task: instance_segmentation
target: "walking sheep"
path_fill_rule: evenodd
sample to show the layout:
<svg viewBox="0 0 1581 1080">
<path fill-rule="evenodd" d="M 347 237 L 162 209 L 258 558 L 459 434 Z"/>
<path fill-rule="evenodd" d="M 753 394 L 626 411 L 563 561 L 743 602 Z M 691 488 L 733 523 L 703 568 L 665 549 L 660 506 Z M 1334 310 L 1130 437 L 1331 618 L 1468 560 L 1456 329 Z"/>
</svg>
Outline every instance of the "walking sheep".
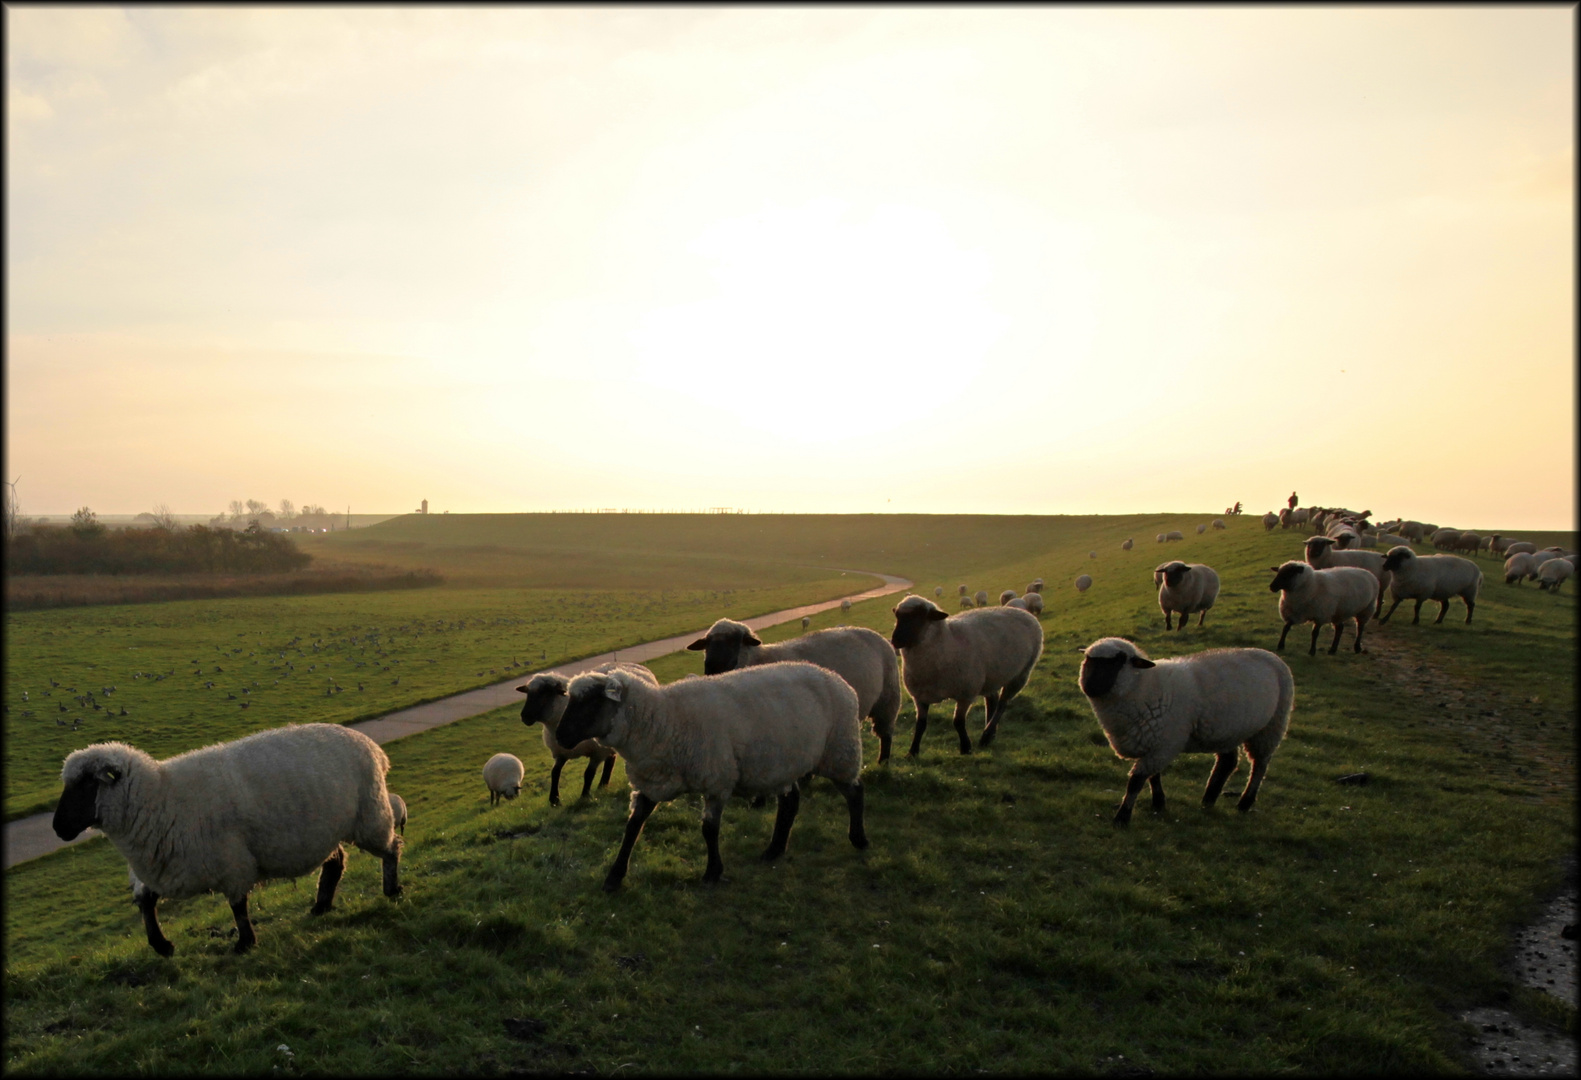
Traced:
<svg viewBox="0 0 1581 1080">
<path fill-rule="evenodd" d="M 1093 580 L 1090 575 L 1082 574 L 1075 581 L 1075 587 L 1078 592 L 1085 592 L 1092 584 Z"/>
<path fill-rule="evenodd" d="M 1390 589 L 1393 602 L 1388 612 L 1378 621 L 1386 623 L 1404 598 L 1416 600 L 1412 623 L 1417 625 L 1422 604 L 1427 600 L 1437 600 L 1442 606 L 1434 625 L 1443 621 L 1451 597 L 1460 596 L 1467 606 L 1466 624 L 1472 621 L 1476 599 L 1482 583 L 1482 571 L 1471 561 L 1454 555 L 1438 555 L 1419 557 L 1407 546 L 1399 546 L 1390 550 L 1385 557 L 1384 569 L 1393 573 Z"/>
<path fill-rule="evenodd" d="M 1199 627 L 1204 623 L 1206 613 L 1215 603 L 1219 588 L 1219 578 L 1214 570 L 1204 564 L 1188 564 L 1177 560 L 1159 565 L 1154 572 L 1154 582 L 1159 588 L 1158 597 L 1159 605 L 1166 617 L 1166 629 L 1184 629 L 1189 614 L 1200 612 Z M 1171 627 L 1171 613 L 1179 613 L 1178 627 Z"/>
<path fill-rule="evenodd" d="M 1028 586 L 1026 591 L 1032 593 L 1041 593 L 1044 586 L 1044 579 L 1037 577 Z"/>
<path fill-rule="evenodd" d="M 934 593 L 936 598 L 942 598 L 944 591 L 943 586 L 936 586 Z"/>
<path fill-rule="evenodd" d="M 801 627 L 804 632 L 810 627 L 811 620 L 810 616 L 803 616 L 801 620 Z M 942 588 L 937 590 L 942 596 Z"/>
<path fill-rule="evenodd" d="M 394 827 L 404 836 L 404 827 L 408 819 L 407 808 L 403 799 L 395 793 L 388 793 L 388 799 L 392 814 Z"/>
<path fill-rule="evenodd" d="M 1447 550 L 1452 549 L 1460 534 L 1458 530 L 1443 528 L 1435 531 L 1431 534 L 1429 541 L 1433 546 L 1441 550 Z"/>
<path fill-rule="evenodd" d="M 1124 796 L 1113 820 L 1116 825 L 1128 825 L 1140 788 L 1150 784 L 1155 814 L 1166 807 L 1161 774 L 1180 753 L 1214 753 L 1216 760 L 1203 795 L 1203 807 L 1212 807 L 1237 763 L 1237 747 L 1243 747 L 1253 768 L 1237 805 L 1242 812 L 1252 809 L 1271 758 L 1286 733 L 1294 698 L 1293 676 L 1284 661 L 1267 650 L 1248 648 L 1216 649 L 1184 657 L 1152 661 L 1135 645 L 1119 637 L 1105 637 L 1086 647 L 1079 682 L 1116 756 L 1134 760 Z"/>
<path fill-rule="evenodd" d="M 501 798 L 513 800 L 519 792 L 524 775 L 523 763 L 513 755 L 506 753 L 498 753 L 487 761 L 482 771 L 483 778 L 490 793 L 490 806 L 497 805 Z"/>
<path fill-rule="evenodd" d="M 588 757 L 581 798 L 588 797 L 595 776 L 602 764 L 604 773 L 598 783 L 601 788 L 608 785 L 616 756 L 614 750 L 588 739 L 568 749 L 557 738 L 558 725 L 567 703 L 568 677 L 555 672 L 534 675 L 526 684 L 516 687 L 517 692 L 526 695 L 520 715 L 521 722 L 528 727 L 541 723 L 543 743 L 553 759 L 550 777 L 549 805 L 560 806 L 559 781 L 564 765 L 573 758 Z M 657 681 L 644 665 L 612 662 L 596 666 L 595 671 L 629 670 L 636 676 L 657 685 Z"/>
<path fill-rule="evenodd" d="M 1374 551 L 1337 551 L 1331 538 L 1314 536 L 1307 539 L 1304 546 L 1306 563 L 1317 569 L 1325 569 L 1337 566 L 1349 566 L 1364 568 L 1376 578 L 1378 586 L 1377 602 L 1374 617 L 1381 614 L 1383 595 L 1393 576 L 1383 569 L 1384 554 Z"/>
<path fill-rule="evenodd" d="M 796 779 L 812 772 L 829 778 L 847 799 L 850 842 L 860 850 L 869 846 L 864 827 L 857 692 L 839 675 L 810 663 L 795 661 L 752 667 L 707 678 L 690 677 L 658 688 L 626 672 L 584 673 L 573 680 L 559 730 L 567 741 L 595 738 L 621 752 L 633 791 L 621 849 L 602 884 L 606 893 L 618 889 L 627 872 L 631 852 L 645 822 L 657 804 L 694 791 L 705 796 L 702 830 L 708 852 L 704 882 L 717 882 L 724 871 L 717 844 L 724 805 L 731 794 L 778 796 L 778 809 L 773 836 L 761 858 L 770 862 L 784 852 L 800 802 Z"/>
<path fill-rule="evenodd" d="M 992 742 L 1006 707 L 1026 682 L 1043 648 L 1043 630 L 1036 616 L 1014 608 L 997 608 L 950 615 L 922 597 L 908 596 L 892 610 L 897 622 L 890 641 L 904 659 L 903 679 L 915 705 L 917 719 L 909 756 L 918 756 L 932 705 L 947 700 L 955 701 L 954 725 L 961 755 L 972 752 L 965 721 L 970 706 L 979 695 L 985 699 L 985 725 L 977 746 L 984 748 Z"/>
<path fill-rule="evenodd" d="M 1451 550 L 1470 552 L 1474 557 L 1481 548 L 1482 536 L 1473 532 L 1463 532 L 1455 539 Z"/>
<path fill-rule="evenodd" d="M 763 644 L 746 624 L 721 618 L 701 637 L 686 647 L 692 651 L 705 651 L 704 672 L 707 676 L 784 661 L 807 661 L 832 671 L 846 680 L 858 696 L 858 717 L 870 718 L 880 745 L 879 764 L 888 762 L 896 719 L 903 701 L 896 650 L 878 633 L 867 628 L 851 627 L 828 629 L 776 644 Z"/>
<path fill-rule="evenodd" d="M 958 595 L 965 597 L 968 595 L 968 586 L 964 584 L 958 585 Z"/>
<path fill-rule="evenodd" d="M 1164 543 L 1166 539 L 1166 534 L 1161 532 L 1155 535 L 1156 542 L 1160 543 Z"/>
<path fill-rule="evenodd" d="M 840 606 L 842 614 L 847 614 L 850 612 L 852 605 L 850 598 L 841 599 Z"/>
<path fill-rule="evenodd" d="M 251 887 L 269 878 L 297 877 L 321 868 L 313 915 L 329 911 L 345 865 L 343 843 L 350 842 L 383 860 L 383 893 L 390 898 L 401 893 L 398 870 L 403 841 L 396 834 L 385 779 L 390 762 L 381 748 L 364 734 L 336 724 L 307 724 L 271 729 L 231 742 L 201 748 L 161 761 L 123 742 L 99 743 L 71 753 L 61 770 L 64 788 L 52 821 L 56 835 L 69 841 L 91 826 L 102 830 L 126 859 L 149 945 L 164 958 L 175 952 L 157 920 L 160 898 L 186 898 L 217 890 L 228 900 L 239 932 L 235 952 L 245 952 L 257 942 L 246 904 Z"/>
<path fill-rule="evenodd" d="M 1296 623 L 1314 623 L 1308 656 L 1315 656 L 1318 638 L 1324 624 L 1333 624 L 1334 638 L 1327 653 L 1336 654 L 1345 621 L 1354 619 L 1356 629 L 1355 652 L 1362 653 L 1362 637 L 1366 621 L 1373 616 L 1378 605 L 1379 582 L 1368 569 L 1355 566 L 1338 566 L 1327 569 L 1316 569 L 1307 563 L 1291 561 L 1272 568 L 1276 575 L 1268 588 L 1281 594 L 1278 609 L 1284 624 L 1276 649 L 1282 652 L 1289 629 Z"/>
</svg>

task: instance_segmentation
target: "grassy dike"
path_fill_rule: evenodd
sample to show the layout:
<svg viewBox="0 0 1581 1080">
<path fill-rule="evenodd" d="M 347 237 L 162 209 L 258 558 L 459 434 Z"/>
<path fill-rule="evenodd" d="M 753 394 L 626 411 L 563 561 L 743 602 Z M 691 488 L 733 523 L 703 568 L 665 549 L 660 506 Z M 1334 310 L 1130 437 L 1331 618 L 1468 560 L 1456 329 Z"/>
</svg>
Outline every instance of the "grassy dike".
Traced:
<svg viewBox="0 0 1581 1080">
<path fill-rule="evenodd" d="M 419 1072 L 591 1069 L 598 1072 L 863 1071 L 1460 1071 L 1464 1036 L 1454 1010 L 1506 998 L 1517 1011 L 1575 1030 L 1574 1012 L 1511 985 L 1498 969 L 1511 930 L 1557 882 L 1557 857 L 1575 847 L 1575 599 L 1489 581 L 1471 628 L 1457 607 L 1441 627 L 1396 620 L 1369 635 L 1367 655 L 1286 652 L 1298 686 L 1292 726 L 1252 814 L 1196 805 L 1212 758 L 1185 756 L 1166 774 L 1171 806 L 1159 817 L 1142 808 L 1128 831 L 1108 824 L 1127 770 L 1109 751 L 1076 684 L 1076 649 L 1107 633 L 1130 635 L 1156 657 L 1221 645 L 1272 646 L 1279 632 L 1267 567 L 1295 554 L 1300 538 L 1241 522 L 1163 549 L 1133 521 L 1099 521 L 963 571 L 913 572 L 921 592 L 962 582 L 991 592 L 1046 577 L 1045 655 L 990 751 L 958 757 L 947 723 L 931 732 L 920 759 L 867 770 L 870 850 L 858 854 L 844 839 L 843 801 L 821 781 L 804 801 L 788 854 L 772 868 L 758 862 L 773 816 L 732 800 L 721 833 L 727 881 L 706 888 L 695 799 L 677 800 L 651 817 L 619 895 L 598 891 L 626 814 L 622 777 L 587 801 L 547 807 L 548 755 L 508 708 L 391 744 L 391 787 L 410 803 L 404 899 L 392 905 L 379 895 L 377 861 L 354 854 L 334 913 L 311 919 L 312 880 L 271 884 L 252 894 L 261 945 L 245 958 L 229 954 L 230 913 L 218 896 L 163 905 L 176 958 L 162 962 L 145 945 L 114 848 L 91 841 L 7 873 L 8 1071 Z M 1166 554 L 1216 566 L 1224 587 L 1205 628 L 1165 633 L 1148 573 Z M 478 770 L 499 749 L 529 762 L 523 798 L 490 810 Z M 891 628 L 890 597 L 817 619 Z M 695 653 L 655 663 L 666 681 L 696 668 Z M 1096 578 L 1086 595 L 1067 584 L 1081 571 Z M 1333 782 L 1364 770 L 1365 787 Z"/>
</svg>

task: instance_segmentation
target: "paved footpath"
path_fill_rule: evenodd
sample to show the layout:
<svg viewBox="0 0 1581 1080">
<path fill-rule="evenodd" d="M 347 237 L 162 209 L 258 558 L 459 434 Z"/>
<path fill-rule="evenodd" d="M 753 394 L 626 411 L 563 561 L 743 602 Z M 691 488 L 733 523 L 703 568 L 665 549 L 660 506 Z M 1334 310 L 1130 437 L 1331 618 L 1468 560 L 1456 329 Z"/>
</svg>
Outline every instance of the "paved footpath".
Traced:
<svg viewBox="0 0 1581 1080">
<path fill-rule="evenodd" d="M 521 700 L 515 688 L 536 672 L 528 672 L 499 683 L 349 725 L 382 744 L 441 725 L 475 716 Z M 41 813 L 6 824 L 4 848 L 4 868 L 51 853 L 69 844 L 58 839 L 52 828 L 52 813 Z M 571 677 L 613 659 L 641 663 L 682 650 L 706 628 L 547 668 Z M 842 601 L 838 599 L 779 611 L 743 620 L 752 629 L 759 630 L 839 607 Z M 843 598 L 854 603 L 909 589 L 914 583 L 902 577 L 865 571 L 845 571 L 882 577 L 885 585 Z M 79 843 L 102 835 L 97 829 L 88 829 L 70 844 Z"/>
</svg>

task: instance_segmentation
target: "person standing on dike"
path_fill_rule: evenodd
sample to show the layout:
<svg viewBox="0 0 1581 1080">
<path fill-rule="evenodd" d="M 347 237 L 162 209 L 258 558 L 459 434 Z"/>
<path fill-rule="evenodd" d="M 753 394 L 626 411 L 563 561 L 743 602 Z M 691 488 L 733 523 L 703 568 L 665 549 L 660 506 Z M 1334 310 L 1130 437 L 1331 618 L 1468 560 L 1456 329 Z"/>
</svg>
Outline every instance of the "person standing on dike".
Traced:
<svg viewBox="0 0 1581 1080">
<path fill-rule="evenodd" d="M 1288 507 L 1292 510 L 1298 506 L 1298 498 L 1296 492 L 1293 490 L 1288 500 Z"/>
</svg>

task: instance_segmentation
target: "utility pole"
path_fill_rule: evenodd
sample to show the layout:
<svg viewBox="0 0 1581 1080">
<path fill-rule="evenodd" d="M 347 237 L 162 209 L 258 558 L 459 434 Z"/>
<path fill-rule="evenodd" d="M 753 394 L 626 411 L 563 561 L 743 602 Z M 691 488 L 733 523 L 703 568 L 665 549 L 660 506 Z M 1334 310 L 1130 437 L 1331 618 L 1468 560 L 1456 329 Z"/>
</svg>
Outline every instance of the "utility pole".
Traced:
<svg viewBox="0 0 1581 1080">
<path fill-rule="evenodd" d="M 347 511 L 346 526 L 346 530 L 349 531 L 351 527 L 351 514 L 349 504 L 348 505 Z"/>
</svg>

